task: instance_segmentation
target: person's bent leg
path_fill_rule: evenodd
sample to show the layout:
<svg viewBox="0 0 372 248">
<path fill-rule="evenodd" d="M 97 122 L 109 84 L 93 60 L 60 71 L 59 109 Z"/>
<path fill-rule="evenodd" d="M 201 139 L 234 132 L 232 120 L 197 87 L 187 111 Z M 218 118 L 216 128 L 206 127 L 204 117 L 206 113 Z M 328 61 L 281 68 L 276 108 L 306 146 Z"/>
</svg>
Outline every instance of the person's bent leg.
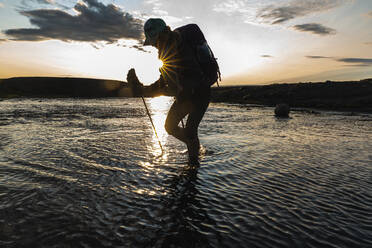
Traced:
<svg viewBox="0 0 372 248">
<path fill-rule="evenodd" d="M 192 105 L 191 102 L 183 101 L 184 102 L 175 101 L 172 105 L 168 113 L 165 123 L 165 128 L 168 134 L 169 134 L 180 140 L 185 143 L 187 143 L 188 138 L 185 132 L 185 128 L 182 128 L 178 126 L 181 120 L 188 114 L 189 114 L 192 109 Z"/>
</svg>

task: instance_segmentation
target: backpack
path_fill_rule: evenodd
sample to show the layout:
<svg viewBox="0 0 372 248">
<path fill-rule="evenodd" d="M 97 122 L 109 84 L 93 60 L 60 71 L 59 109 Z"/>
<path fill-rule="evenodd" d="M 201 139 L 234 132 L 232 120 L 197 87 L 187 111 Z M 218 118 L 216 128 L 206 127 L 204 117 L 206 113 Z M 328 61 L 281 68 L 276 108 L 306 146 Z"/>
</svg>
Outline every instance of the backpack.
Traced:
<svg viewBox="0 0 372 248">
<path fill-rule="evenodd" d="M 194 56 L 202 70 L 205 80 L 208 84 L 210 86 L 219 81 L 221 81 L 221 75 L 217 61 L 204 36 L 204 35 L 200 29 L 197 24 L 189 24 L 175 29 L 174 31 L 178 32 L 181 36 L 184 41 L 191 47 L 194 52 Z"/>
</svg>

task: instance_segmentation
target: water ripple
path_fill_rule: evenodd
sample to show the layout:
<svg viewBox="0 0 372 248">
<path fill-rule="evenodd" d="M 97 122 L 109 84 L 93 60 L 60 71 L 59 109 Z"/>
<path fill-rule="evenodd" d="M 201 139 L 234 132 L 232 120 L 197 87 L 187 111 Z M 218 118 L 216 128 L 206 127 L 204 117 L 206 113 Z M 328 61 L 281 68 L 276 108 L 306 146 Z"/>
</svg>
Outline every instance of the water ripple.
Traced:
<svg viewBox="0 0 372 248">
<path fill-rule="evenodd" d="M 184 145 L 166 134 L 163 124 L 167 109 L 172 99 L 147 99 L 164 151 L 160 152 L 157 140 L 139 99 L 14 99 L 0 102 L 0 246 L 8 248 L 29 247 L 335 247 L 372 247 L 372 195 L 370 189 L 372 185 L 372 162 L 370 152 L 372 132 L 370 115 L 350 115 L 328 112 L 312 115 L 305 112 L 293 112 L 291 119 L 275 119 L 272 108 L 212 103 L 199 129 L 201 142 L 206 150 L 200 168 L 186 166 L 187 156 Z"/>
</svg>

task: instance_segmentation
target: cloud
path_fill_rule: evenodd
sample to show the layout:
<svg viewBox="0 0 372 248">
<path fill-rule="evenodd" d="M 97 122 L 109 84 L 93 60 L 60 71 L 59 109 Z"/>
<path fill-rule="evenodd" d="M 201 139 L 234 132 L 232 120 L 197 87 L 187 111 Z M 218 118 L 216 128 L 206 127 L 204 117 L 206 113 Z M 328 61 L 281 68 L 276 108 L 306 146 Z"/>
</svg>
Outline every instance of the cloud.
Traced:
<svg viewBox="0 0 372 248">
<path fill-rule="evenodd" d="M 309 23 L 305 24 L 302 24 L 293 26 L 293 28 L 297 30 L 298 31 L 305 32 L 309 32 L 320 35 L 331 35 L 336 33 L 336 30 L 333 29 L 322 25 L 323 24 L 313 23 Z"/>
<path fill-rule="evenodd" d="M 305 56 L 306 58 L 313 59 L 329 59 L 333 57 L 321 56 Z"/>
<path fill-rule="evenodd" d="M 258 11 L 257 17 L 261 18 L 264 22 L 268 22 L 272 24 L 278 24 L 283 23 L 296 18 L 305 16 L 314 13 L 329 10 L 338 6 L 347 1 L 348 0 L 292 0 L 286 4 L 270 5 Z"/>
<path fill-rule="evenodd" d="M 341 62 L 345 63 L 349 66 L 363 67 L 368 66 L 372 66 L 372 59 L 368 58 L 342 58 L 323 56 L 311 55 L 309 56 L 305 56 L 306 58 L 313 59 L 329 59 L 333 60 L 337 62 Z"/>
<path fill-rule="evenodd" d="M 22 0 L 19 5 L 18 8 L 22 10 L 27 10 L 34 9 L 36 4 L 47 6 L 48 5 L 55 6 L 66 10 L 70 8 L 66 6 L 62 4 L 61 4 L 55 0 Z M 65 0 L 64 3 L 66 2 Z"/>
<path fill-rule="evenodd" d="M 338 58 L 340 59 L 336 59 L 336 61 L 343 62 L 348 64 L 352 66 L 372 66 L 372 59 L 360 58 Z"/>
<path fill-rule="evenodd" d="M 211 3 L 210 9 L 212 10 L 221 16 L 220 14 L 224 14 L 230 19 L 236 19 L 240 20 L 243 19 L 245 23 L 254 24 L 252 25 L 262 24 L 262 20 L 258 20 L 257 16 L 258 11 L 263 9 L 269 5 L 277 2 L 277 0 L 264 0 L 266 1 L 258 0 L 216 0 Z"/>
<path fill-rule="evenodd" d="M 158 17 L 164 19 L 167 24 L 171 26 L 178 26 L 193 18 L 197 17 L 201 17 L 205 18 L 207 11 L 211 9 L 211 3 L 217 0 L 190 0 L 186 1 L 164 0 L 145 0 L 141 10 L 146 13 L 145 17 Z"/>
<path fill-rule="evenodd" d="M 135 45 L 134 45 L 129 48 L 134 48 L 138 50 L 146 53 L 150 53 L 150 52 L 144 49 L 143 46 Z"/>
<path fill-rule="evenodd" d="M 53 0 L 33 0 L 41 4 L 53 4 L 56 2 Z"/>
<path fill-rule="evenodd" d="M 4 4 L 0 2 L 0 8 L 4 7 Z"/>
<path fill-rule="evenodd" d="M 215 0 L 212 10 L 216 12 L 224 14 L 232 18 L 244 18 L 244 23 L 247 23 L 255 25 L 270 24 L 268 25 L 282 24 L 298 18 L 330 10 L 356 0 L 267 0 L 263 1 L 255 0 Z"/>
<path fill-rule="evenodd" d="M 247 3 L 244 1 L 227 0 L 221 3 L 216 3 L 213 8 L 214 11 L 219 12 L 221 12 L 230 15 L 238 12 L 243 13 L 247 11 Z"/>
<path fill-rule="evenodd" d="M 3 32 L 13 40 L 24 41 L 40 41 L 54 39 L 65 41 L 74 41 L 91 42 L 104 41 L 109 43 L 113 43 L 121 39 L 132 39 L 142 43 L 143 35 L 143 21 L 135 18 L 130 14 L 123 11 L 118 7 L 112 4 L 105 5 L 95 0 L 81 0 L 74 6 L 74 10 L 78 15 L 72 15 L 64 11 L 56 9 L 42 9 L 23 11 L 19 12 L 30 19 L 30 23 L 39 28 L 31 28 L 9 29 Z M 54 2 L 49 0 L 36 0 L 39 2 Z"/>
</svg>

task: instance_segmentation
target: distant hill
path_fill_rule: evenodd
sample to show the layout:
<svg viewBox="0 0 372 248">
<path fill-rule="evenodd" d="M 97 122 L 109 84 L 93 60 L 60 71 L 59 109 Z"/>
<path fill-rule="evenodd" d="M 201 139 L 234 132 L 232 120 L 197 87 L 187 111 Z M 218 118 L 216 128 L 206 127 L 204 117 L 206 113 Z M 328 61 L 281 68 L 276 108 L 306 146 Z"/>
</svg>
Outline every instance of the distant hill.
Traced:
<svg viewBox="0 0 372 248">
<path fill-rule="evenodd" d="M 127 83 L 119 81 L 98 79 L 78 78 L 41 77 L 19 77 L 15 78 L 4 79 L 0 81 L 0 97 L 15 97 L 19 96 L 28 97 L 106 97 L 127 96 L 131 96 L 127 84 Z"/>
<path fill-rule="evenodd" d="M 212 100 L 215 102 L 225 102 L 247 104 L 259 104 L 271 106 L 282 103 L 286 103 L 293 107 L 316 108 L 322 109 L 345 110 L 372 112 L 372 79 L 366 79 L 358 81 L 352 81 L 338 82 L 330 81 L 313 83 L 311 82 L 306 83 L 284 84 L 275 84 L 259 86 L 245 86 L 225 87 L 215 88 L 212 92 Z"/>
</svg>

